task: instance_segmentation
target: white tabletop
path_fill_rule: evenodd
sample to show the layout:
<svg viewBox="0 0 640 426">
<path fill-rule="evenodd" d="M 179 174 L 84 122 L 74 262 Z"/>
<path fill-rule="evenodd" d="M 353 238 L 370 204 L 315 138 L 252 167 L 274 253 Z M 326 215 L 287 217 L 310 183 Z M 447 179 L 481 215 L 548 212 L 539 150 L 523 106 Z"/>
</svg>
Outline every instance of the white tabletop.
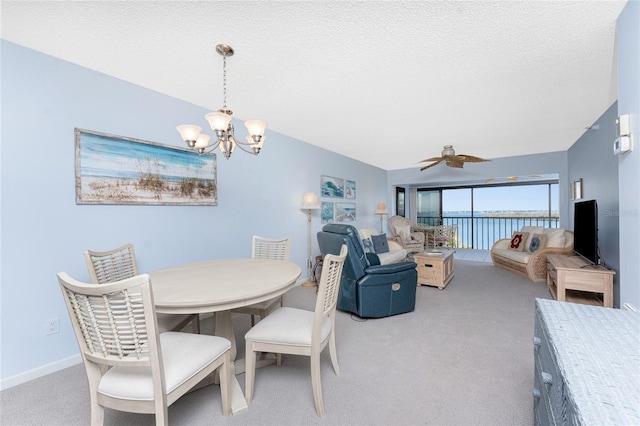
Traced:
<svg viewBox="0 0 640 426">
<path fill-rule="evenodd" d="M 215 312 L 214 321 L 214 334 L 228 339 L 231 343 L 232 372 L 231 391 L 232 413 L 236 413 L 245 410 L 248 406 L 235 375 L 245 370 L 243 360 L 236 362 L 236 345 L 231 318 L 231 309 L 252 304 L 281 295 L 293 287 L 301 273 L 300 267 L 287 261 L 260 259 L 222 259 L 188 264 L 159 270 L 150 273 L 151 281 L 156 312 L 173 314 L 184 313 L 208 313 Z"/>
<path fill-rule="evenodd" d="M 292 262 L 264 259 L 221 259 L 194 263 L 158 270 L 150 274 L 156 311 L 162 313 L 202 313 L 223 311 L 255 303 L 281 295 L 292 287 L 301 273 L 301 268 Z"/>
</svg>

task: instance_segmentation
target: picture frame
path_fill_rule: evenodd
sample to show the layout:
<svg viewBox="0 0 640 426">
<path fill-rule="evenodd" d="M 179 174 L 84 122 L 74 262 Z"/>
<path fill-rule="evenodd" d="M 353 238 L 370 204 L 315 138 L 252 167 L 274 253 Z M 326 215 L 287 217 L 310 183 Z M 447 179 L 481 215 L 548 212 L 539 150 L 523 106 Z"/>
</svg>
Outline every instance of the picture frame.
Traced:
<svg viewBox="0 0 640 426">
<path fill-rule="evenodd" d="M 348 199 L 355 199 L 356 197 L 356 181 L 346 180 L 345 183 L 345 198 Z"/>
<path fill-rule="evenodd" d="M 332 223 L 334 220 L 334 203 L 332 202 L 321 202 L 321 223 L 325 224 L 328 223 Z"/>
<path fill-rule="evenodd" d="M 75 173 L 76 205 L 217 205 L 217 171 L 215 154 L 201 155 L 189 149 L 132 138 L 75 128 Z"/>
<path fill-rule="evenodd" d="M 583 191 L 582 184 L 582 178 L 578 179 L 579 180 L 574 181 L 574 200 L 578 200 L 582 199 L 583 195 L 582 196 Z"/>
<path fill-rule="evenodd" d="M 343 203 L 335 202 L 335 209 L 334 218 L 335 222 L 352 222 L 356 221 L 356 203 L 347 203 L 341 202 Z"/>
<path fill-rule="evenodd" d="M 320 193 L 322 197 L 335 198 L 344 198 L 345 188 L 345 183 L 344 179 L 323 175 L 321 175 L 321 188 Z"/>
</svg>

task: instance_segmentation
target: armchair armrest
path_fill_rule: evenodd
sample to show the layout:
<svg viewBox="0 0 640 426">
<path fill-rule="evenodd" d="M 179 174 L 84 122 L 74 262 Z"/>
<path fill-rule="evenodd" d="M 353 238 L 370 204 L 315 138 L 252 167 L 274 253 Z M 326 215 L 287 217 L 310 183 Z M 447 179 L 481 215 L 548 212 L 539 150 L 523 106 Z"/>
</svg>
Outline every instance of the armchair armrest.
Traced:
<svg viewBox="0 0 640 426">
<path fill-rule="evenodd" d="M 415 262 L 402 262 L 398 263 L 384 265 L 378 265 L 370 266 L 365 269 L 366 274 L 378 274 L 376 275 L 385 274 L 393 274 L 404 271 L 414 269 L 418 266 Z"/>
<path fill-rule="evenodd" d="M 511 240 L 504 238 L 506 239 L 501 239 L 495 242 L 492 247 L 491 250 L 492 251 L 495 249 L 507 249 Z"/>
<path fill-rule="evenodd" d="M 540 281 L 546 279 L 547 267 L 547 255 L 551 255 L 555 254 L 560 255 L 568 255 L 573 253 L 573 245 L 566 247 L 548 247 L 542 248 L 534 252 L 529 258 L 526 268 L 529 276 Z"/>
<path fill-rule="evenodd" d="M 410 235 L 412 239 L 424 244 L 425 238 L 425 234 L 422 232 L 411 232 Z"/>
</svg>

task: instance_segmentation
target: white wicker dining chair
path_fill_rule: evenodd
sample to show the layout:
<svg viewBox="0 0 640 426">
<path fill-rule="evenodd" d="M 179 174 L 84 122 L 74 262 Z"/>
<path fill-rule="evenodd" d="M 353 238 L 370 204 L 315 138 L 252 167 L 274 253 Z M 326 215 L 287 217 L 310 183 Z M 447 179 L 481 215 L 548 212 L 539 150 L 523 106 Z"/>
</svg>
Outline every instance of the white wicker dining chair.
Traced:
<svg viewBox="0 0 640 426">
<path fill-rule="evenodd" d="M 427 232 L 428 237 L 427 246 L 430 246 L 434 248 L 441 247 L 456 247 L 456 240 L 457 224 L 451 225 L 444 225 L 429 227 L 429 230 Z"/>
<path fill-rule="evenodd" d="M 343 245 L 339 255 L 327 254 L 324 259 L 314 312 L 290 307 L 279 308 L 255 325 L 245 336 L 246 347 L 245 368 L 245 393 L 248 404 L 253 399 L 256 364 L 256 352 L 263 352 L 309 356 L 310 362 L 313 393 L 316 411 L 319 417 L 324 416 L 324 411 L 320 371 L 320 354 L 328 343 L 332 364 L 336 375 L 340 375 L 336 351 L 335 334 L 335 313 L 343 266 L 347 253 L 347 246 Z"/>
<path fill-rule="evenodd" d="M 129 278 L 139 274 L 137 264 L 134 248 L 132 244 L 126 244 L 112 250 L 101 252 L 89 250 L 85 250 L 84 255 L 91 282 L 95 284 L 103 284 Z M 188 323 L 192 322 L 192 329 L 194 333 L 199 333 L 200 329 L 199 314 L 163 314 L 161 313 L 157 315 L 158 328 L 160 332 L 169 331 L 181 331 Z"/>
<path fill-rule="evenodd" d="M 158 332 L 150 279 L 148 274 L 137 275 L 131 278 L 100 285 L 78 282 L 62 271 L 57 276 L 71 320 L 85 367 L 90 393 L 90 425 L 103 425 L 105 408 L 138 413 L 155 414 L 156 425 L 168 425 L 168 407 L 204 379 L 217 371 L 220 379 L 222 412 L 225 416 L 231 413 L 230 389 L 231 371 L 231 342 L 223 337 L 169 331 L 162 333 Z"/>
<path fill-rule="evenodd" d="M 280 238 L 276 239 L 257 236 L 252 236 L 252 258 L 258 258 L 289 261 L 292 237 Z M 259 316 L 261 320 L 278 307 L 283 306 L 283 296 L 279 296 L 268 300 L 251 305 L 234 309 L 233 313 L 251 314 L 251 326 L 255 326 L 255 316 Z"/>
</svg>

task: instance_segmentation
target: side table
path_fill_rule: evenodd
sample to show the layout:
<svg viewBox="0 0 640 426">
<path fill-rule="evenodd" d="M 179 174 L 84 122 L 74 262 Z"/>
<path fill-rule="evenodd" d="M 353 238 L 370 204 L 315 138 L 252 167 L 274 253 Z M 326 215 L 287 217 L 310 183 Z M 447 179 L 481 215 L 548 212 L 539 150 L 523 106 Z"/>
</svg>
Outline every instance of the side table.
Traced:
<svg viewBox="0 0 640 426">
<path fill-rule="evenodd" d="M 441 290 L 444 289 L 454 276 L 454 250 L 444 250 L 420 252 L 413 255 L 415 261 L 417 265 L 418 279 L 417 281 L 418 285 L 425 285 L 434 286 Z"/>
</svg>

